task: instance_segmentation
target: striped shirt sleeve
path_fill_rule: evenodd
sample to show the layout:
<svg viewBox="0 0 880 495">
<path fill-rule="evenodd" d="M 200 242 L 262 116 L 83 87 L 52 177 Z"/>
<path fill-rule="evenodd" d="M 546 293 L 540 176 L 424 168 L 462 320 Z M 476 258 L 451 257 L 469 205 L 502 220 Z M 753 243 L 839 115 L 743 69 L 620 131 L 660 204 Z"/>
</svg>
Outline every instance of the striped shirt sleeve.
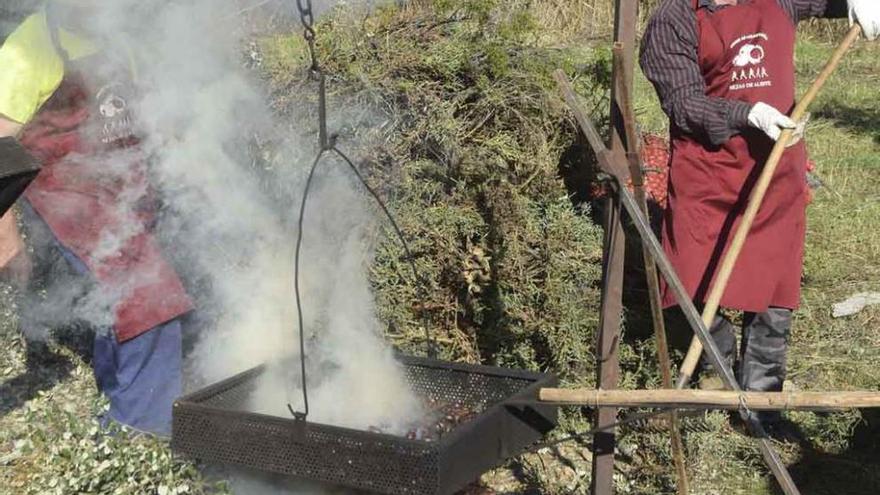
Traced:
<svg viewBox="0 0 880 495">
<path fill-rule="evenodd" d="M 846 17 L 848 12 L 847 8 L 848 4 L 847 0 L 778 0 L 783 9 L 794 19 L 795 23 L 810 18 L 818 17 L 833 18 L 837 18 Z"/>
<path fill-rule="evenodd" d="M 706 96 L 707 89 L 697 60 L 697 48 L 696 15 L 686 1 L 677 3 L 686 6 L 678 12 L 660 11 L 650 21 L 642 41 L 640 57 L 641 68 L 658 93 L 662 108 L 670 119 L 672 125 L 685 132 L 705 138 L 714 145 L 721 145 L 748 126 L 748 115 L 752 105 L 742 101 Z M 666 6 L 676 5 L 667 1 Z"/>
</svg>

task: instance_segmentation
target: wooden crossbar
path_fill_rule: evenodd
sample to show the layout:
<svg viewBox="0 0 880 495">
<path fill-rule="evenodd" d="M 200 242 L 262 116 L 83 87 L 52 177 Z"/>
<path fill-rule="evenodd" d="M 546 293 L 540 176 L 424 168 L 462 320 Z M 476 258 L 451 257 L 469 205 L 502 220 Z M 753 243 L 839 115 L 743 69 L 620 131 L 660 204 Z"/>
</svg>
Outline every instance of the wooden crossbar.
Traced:
<svg viewBox="0 0 880 495">
<path fill-rule="evenodd" d="M 615 407 L 619 408 L 636 407 L 683 409 L 719 409 L 736 410 L 744 406 L 751 410 L 827 411 L 868 408 L 880 408 L 880 392 L 866 391 L 802 392 L 746 392 L 661 389 L 657 390 L 608 390 L 544 388 L 539 391 L 539 401 L 563 405 L 575 405 L 591 407 Z"/>
</svg>

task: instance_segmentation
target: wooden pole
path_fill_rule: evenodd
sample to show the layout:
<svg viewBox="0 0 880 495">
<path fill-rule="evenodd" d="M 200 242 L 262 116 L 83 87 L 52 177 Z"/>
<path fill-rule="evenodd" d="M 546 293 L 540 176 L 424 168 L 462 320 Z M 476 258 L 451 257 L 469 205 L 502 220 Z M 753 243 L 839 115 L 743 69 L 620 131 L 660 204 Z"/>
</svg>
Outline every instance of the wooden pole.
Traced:
<svg viewBox="0 0 880 495">
<path fill-rule="evenodd" d="M 650 218 L 644 185 L 642 163 L 640 153 L 640 141 L 636 127 L 636 119 L 632 101 L 634 63 L 628 66 L 622 62 L 625 57 L 624 46 L 620 43 L 615 43 L 613 50 L 614 56 L 613 60 L 616 72 L 623 74 L 618 80 L 620 109 L 624 123 L 628 164 L 635 197 L 645 218 Z M 668 389 L 673 389 L 672 366 L 669 354 L 659 281 L 656 264 L 646 243 L 642 242 L 642 252 L 654 334 L 662 387 Z M 677 494 L 688 495 L 689 489 L 683 444 L 676 411 L 672 411 L 667 415 L 673 461 L 677 479 Z"/>
<path fill-rule="evenodd" d="M 597 339 L 597 383 L 601 389 L 613 389 L 617 387 L 619 379 L 619 359 L 618 350 L 622 309 L 622 299 L 625 246 L 625 237 L 621 220 L 622 214 L 620 201 L 615 196 L 609 196 L 606 205 L 604 228 L 602 295 L 599 328 Z M 611 429 L 593 434 L 593 479 L 595 495 L 613 495 L 613 483 L 606 483 L 606 480 L 613 480 L 613 465 L 616 446 L 615 431 Z M 596 412 L 596 424 L 611 424 L 617 419 L 617 408 L 599 408 Z"/>
<path fill-rule="evenodd" d="M 702 318 L 705 325 L 711 327 L 735 265 L 779 163 L 793 135 L 793 130 L 784 130 L 774 147 L 752 192 L 743 218 L 723 259 L 711 290 L 705 304 Z M 806 111 L 828 79 L 835 70 L 844 56 L 861 34 L 861 29 L 858 24 L 854 24 L 818 77 L 795 108 L 791 116 L 792 120 L 799 122 L 806 116 Z M 702 350 L 701 342 L 694 337 L 691 343 L 688 353 L 682 365 L 677 388 L 683 388 L 687 386 L 698 363 Z"/>
<path fill-rule="evenodd" d="M 880 392 L 863 391 L 841 392 L 745 392 L 723 391 L 681 390 L 611 390 L 546 388 L 539 391 L 539 401 L 555 404 L 594 407 L 704 409 L 717 409 L 738 410 L 744 405 L 750 410 L 769 411 L 834 411 L 867 408 L 880 408 Z"/>
<path fill-rule="evenodd" d="M 598 387 L 604 389 L 617 389 L 619 378 L 619 363 L 618 348 L 622 315 L 622 301 L 625 248 L 625 236 L 622 221 L 622 207 L 619 198 L 611 195 L 607 203 L 605 230 L 605 247 L 603 269 L 603 290 L 599 332 L 597 346 Z M 592 495 L 612 495 L 614 491 L 614 462 L 616 443 L 614 429 L 596 433 L 593 438 L 593 458 L 591 488 Z M 628 53 L 634 54 L 638 19 L 638 0 L 616 0 L 614 35 L 614 41 L 622 43 Z M 610 151 L 622 157 L 625 153 L 623 123 L 619 102 L 620 94 L 616 85 L 612 84 L 610 118 L 611 124 Z M 596 414 L 596 424 L 609 424 L 617 420 L 617 408 L 599 408 Z M 616 81 L 624 75 L 613 71 L 611 81 Z M 633 64 L 631 56 L 624 64 Z"/>
</svg>

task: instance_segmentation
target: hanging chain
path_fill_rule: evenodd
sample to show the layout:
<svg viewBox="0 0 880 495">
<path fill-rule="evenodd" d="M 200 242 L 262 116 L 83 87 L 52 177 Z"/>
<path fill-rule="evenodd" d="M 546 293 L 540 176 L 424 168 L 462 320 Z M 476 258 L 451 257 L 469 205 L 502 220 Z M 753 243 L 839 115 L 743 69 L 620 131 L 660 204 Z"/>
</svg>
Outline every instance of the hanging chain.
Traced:
<svg viewBox="0 0 880 495">
<path fill-rule="evenodd" d="M 324 77 L 318 62 L 315 45 L 316 34 L 313 27 L 314 21 L 314 14 L 311 0 L 297 0 L 297 6 L 304 31 L 304 38 L 307 44 L 310 58 L 310 78 L 319 80 L 319 151 L 313 162 L 308 175 L 299 213 L 294 261 L 294 287 L 298 324 L 300 359 L 301 385 L 303 401 L 303 412 L 298 412 L 288 401 L 287 408 L 297 421 L 306 421 L 309 413 L 304 322 L 302 309 L 299 276 L 299 266 L 305 210 L 308 193 L 316 170 L 324 154 L 327 150 L 325 91 Z"/>
<path fill-rule="evenodd" d="M 427 291 L 427 285 L 420 276 L 414 261 L 414 257 L 396 220 L 378 194 L 367 182 L 350 158 L 335 145 L 337 136 L 328 134 L 326 103 L 326 77 L 319 63 L 316 47 L 316 33 L 314 29 L 314 12 L 311 0 L 297 0 L 297 6 L 304 31 L 303 36 L 307 44 L 310 59 L 309 76 L 319 84 L 319 151 L 312 164 L 308 176 L 302 198 L 298 221 L 294 266 L 294 287 L 299 329 L 299 336 L 301 383 L 304 408 L 302 412 L 296 411 L 290 403 L 286 404 L 288 409 L 295 419 L 305 421 L 309 413 L 304 326 L 299 279 L 300 268 L 300 260 L 305 212 L 308 196 L 317 169 L 326 153 L 333 153 L 349 167 L 359 181 L 377 202 L 389 220 L 394 231 L 402 244 L 416 281 Z M 427 316 L 423 312 L 426 344 L 428 357 L 434 358 L 436 353 L 436 345 L 433 335 L 430 331 Z"/>
<path fill-rule="evenodd" d="M 303 36 L 307 45 L 310 61 L 309 73 L 311 78 L 319 82 L 319 149 L 323 152 L 331 150 L 335 144 L 335 136 L 330 136 L 327 130 L 326 91 L 326 77 L 319 63 L 316 47 L 316 33 L 314 29 L 314 12 L 311 0 L 297 0 L 297 5 L 299 12 L 300 20 L 304 30 Z"/>
<path fill-rule="evenodd" d="M 310 69 L 314 74 L 320 71 L 318 64 L 315 48 L 315 42 L 316 34 L 313 27 L 314 21 L 314 14 L 311 0 L 297 0 L 297 5 L 299 12 L 300 20 L 304 29 L 304 37 L 308 45 L 311 64 Z"/>
</svg>

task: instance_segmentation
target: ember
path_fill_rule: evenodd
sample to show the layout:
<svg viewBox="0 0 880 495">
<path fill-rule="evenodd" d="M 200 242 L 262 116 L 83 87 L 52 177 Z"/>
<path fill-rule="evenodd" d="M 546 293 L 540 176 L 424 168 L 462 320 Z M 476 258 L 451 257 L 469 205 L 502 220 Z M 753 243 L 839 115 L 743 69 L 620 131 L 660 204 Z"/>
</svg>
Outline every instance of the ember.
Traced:
<svg viewBox="0 0 880 495">
<path fill-rule="evenodd" d="M 462 404 L 458 402 L 450 403 L 441 403 L 433 399 L 425 405 L 429 412 L 425 419 L 426 424 L 415 428 L 408 432 L 407 438 L 431 442 L 436 441 L 459 426 L 475 418 L 479 412 L 475 409 Z"/>
<path fill-rule="evenodd" d="M 407 439 L 429 442 L 439 441 L 445 435 L 451 432 L 461 425 L 477 417 L 481 411 L 458 402 L 442 402 L 435 399 L 430 399 L 425 402 L 425 408 L 427 412 L 420 421 L 408 430 L 405 435 Z M 370 426 L 367 431 L 374 433 L 389 433 L 388 427 Z"/>
</svg>

